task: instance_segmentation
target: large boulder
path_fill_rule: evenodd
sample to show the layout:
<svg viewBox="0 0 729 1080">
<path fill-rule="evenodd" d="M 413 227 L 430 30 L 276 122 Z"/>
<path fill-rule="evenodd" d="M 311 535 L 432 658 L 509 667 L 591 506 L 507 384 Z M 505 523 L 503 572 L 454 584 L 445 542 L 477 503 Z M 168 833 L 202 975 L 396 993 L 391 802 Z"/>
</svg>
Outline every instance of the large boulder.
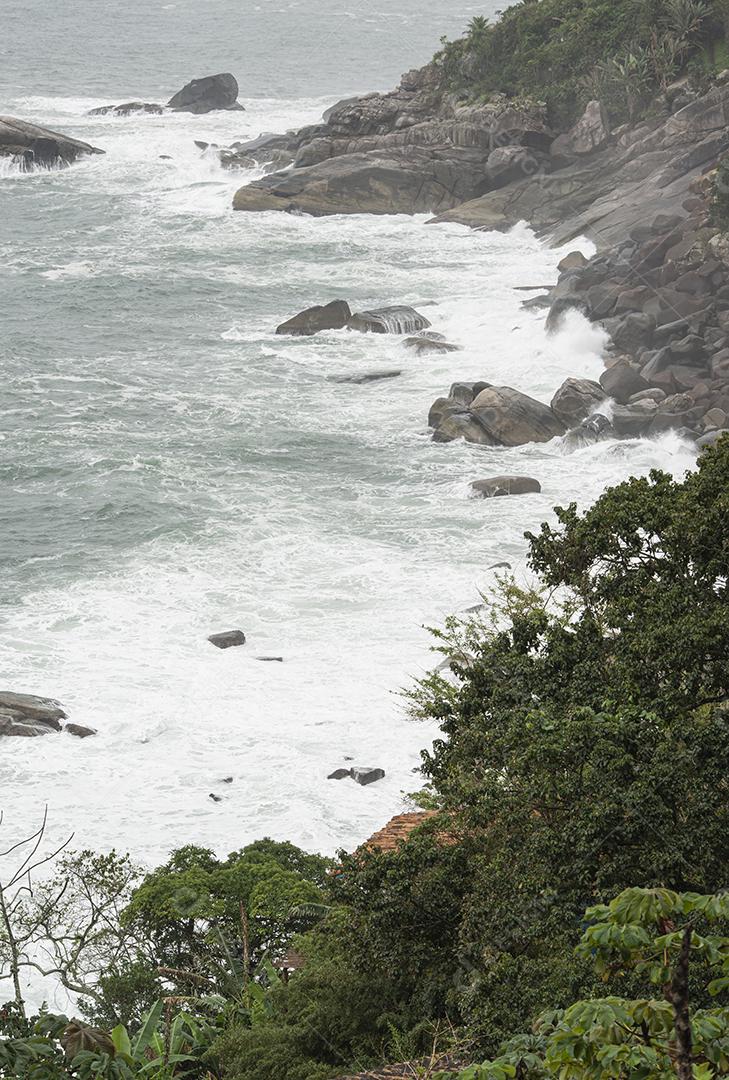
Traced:
<svg viewBox="0 0 729 1080">
<path fill-rule="evenodd" d="M 546 442 L 565 433 L 567 427 L 555 414 L 550 407 L 510 387 L 488 387 L 482 391 L 471 404 L 470 409 L 480 423 L 492 437 L 494 445 L 516 446 L 534 442 Z"/>
<path fill-rule="evenodd" d="M 572 452 L 615 437 L 616 433 L 607 417 L 601 414 L 593 414 L 576 427 L 567 432 L 562 442 L 563 449 L 567 452 Z"/>
<path fill-rule="evenodd" d="M 541 485 L 538 480 L 530 477 L 514 475 L 501 475 L 471 482 L 470 486 L 474 495 L 484 498 L 489 498 L 530 493 L 540 493 Z"/>
<path fill-rule="evenodd" d="M 223 650 L 233 647 L 239 647 L 245 645 L 246 641 L 246 634 L 241 630 L 238 629 L 230 631 L 212 634 L 208 637 L 208 641 L 217 648 Z"/>
<path fill-rule="evenodd" d="M 391 306 L 354 313 L 346 323 L 347 329 L 366 333 L 411 335 L 427 329 L 432 325 L 428 319 L 411 307 L 405 306 Z"/>
<path fill-rule="evenodd" d="M 600 384 L 591 380 L 570 377 L 566 379 L 556 392 L 551 402 L 551 408 L 556 415 L 568 428 L 578 424 L 590 414 L 607 397 L 606 393 Z"/>
<path fill-rule="evenodd" d="M 173 96 L 168 103 L 168 107 L 176 111 L 183 111 L 198 115 L 221 110 L 232 110 L 243 111 L 243 106 L 238 103 L 239 86 L 235 77 L 229 73 L 221 73 L 192 80 Z"/>
<path fill-rule="evenodd" d="M 612 398 L 620 404 L 626 404 L 630 398 L 643 391 L 647 390 L 650 384 L 626 361 L 622 361 L 606 369 L 600 376 L 600 384 L 608 397 Z"/>
<path fill-rule="evenodd" d="M 103 151 L 85 142 L 66 136 L 54 131 L 8 116 L 0 116 L 0 156 L 11 157 L 25 170 L 30 170 L 36 167 L 46 168 L 69 165 L 77 160 L 80 156 L 103 154 Z"/>
<path fill-rule="evenodd" d="M 347 302 L 342 300 L 335 300 L 325 305 L 308 308 L 277 327 L 276 335 L 312 336 L 320 331 L 332 329 L 343 329 L 351 318 L 351 311 Z"/>
</svg>

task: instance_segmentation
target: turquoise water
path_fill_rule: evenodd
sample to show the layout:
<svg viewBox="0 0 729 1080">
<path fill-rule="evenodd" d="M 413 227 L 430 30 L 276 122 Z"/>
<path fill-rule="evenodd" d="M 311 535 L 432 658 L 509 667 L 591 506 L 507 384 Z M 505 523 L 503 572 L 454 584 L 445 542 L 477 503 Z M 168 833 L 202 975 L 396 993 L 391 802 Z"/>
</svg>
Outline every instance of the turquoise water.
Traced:
<svg viewBox="0 0 729 1080">
<path fill-rule="evenodd" d="M 403 805 L 403 794 L 417 787 L 419 752 L 435 731 L 407 720 L 398 691 L 431 664 L 426 626 L 474 603 L 494 580 L 488 566 L 508 559 L 521 574 L 525 529 L 537 526 L 556 502 L 592 500 L 609 483 L 658 464 L 680 472 L 693 460 L 676 438 L 596 447 L 565 458 L 558 443 L 507 450 L 431 444 L 426 425 L 428 406 L 457 378 L 482 378 L 514 385 L 547 401 L 565 376 L 599 374 L 602 335 L 576 318 L 558 338 L 546 339 L 539 315 L 522 311 L 520 286 L 554 282 L 559 257 L 521 227 L 509 235 L 474 233 L 458 226 L 428 226 L 425 218 L 310 218 L 231 213 L 232 193 L 255 174 L 227 173 L 195 149 L 195 138 L 222 142 L 314 121 L 341 95 L 394 84 L 400 71 L 427 59 L 442 33 L 454 33 L 483 5 L 404 2 L 287 4 L 66 2 L 53 6 L 35 1 L 4 4 L 0 64 L 1 110 L 87 138 L 108 152 L 61 173 L 0 175 L 0 489 L 0 686 L 62 699 L 74 720 L 99 728 L 97 739 L 6 740 L 0 747 L 0 790 L 8 828 L 23 827 L 47 801 L 54 833 L 74 829 L 79 844 L 128 849 L 150 863 L 180 843 L 201 842 L 224 852 L 265 833 L 329 852 L 358 843 Z M 339 297 L 356 307 L 411 302 L 464 351 L 417 358 L 395 339 L 334 332 L 311 339 L 277 339 L 274 326 L 303 307 Z M 136 97 L 164 99 L 190 77 L 225 68 L 237 73 L 247 113 L 112 120 L 87 117 L 93 106 Z M 501 472 L 529 473 L 542 481 L 542 495 L 482 502 L 469 499 L 469 480 Z M 346 758 L 387 769 L 386 780 L 365 789 L 324 778 Z M 240 626 L 249 635 L 247 648 L 221 653 L 206 643 L 208 633 Z M 364 385 L 341 383 L 338 377 L 396 368 L 400 378 Z M 283 656 L 283 664 L 262 664 L 259 655 Z"/>
</svg>

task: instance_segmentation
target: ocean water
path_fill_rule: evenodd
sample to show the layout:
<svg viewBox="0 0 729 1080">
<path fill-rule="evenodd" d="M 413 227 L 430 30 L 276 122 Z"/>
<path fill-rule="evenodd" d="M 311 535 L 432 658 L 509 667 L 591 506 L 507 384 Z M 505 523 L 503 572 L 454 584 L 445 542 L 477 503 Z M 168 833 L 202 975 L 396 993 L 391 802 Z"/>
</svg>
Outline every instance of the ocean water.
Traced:
<svg viewBox="0 0 729 1080">
<path fill-rule="evenodd" d="M 576 315 L 557 337 L 546 338 L 540 313 L 523 311 L 521 287 L 552 283 L 560 257 L 521 226 L 507 236 L 425 224 L 428 219 L 233 214 L 232 193 L 256 174 L 226 172 L 194 147 L 196 137 L 221 143 L 314 121 L 339 96 L 394 85 L 400 72 L 428 59 L 442 34 L 455 34 L 484 4 L 404 0 L 233 3 L 229 0 L 145 2 L 5 0 L 0 45 L 0 110 L 83 137 L 108 151 L 62 172 L 0 175 L 0 687 L 60 698 L 74 721 L 98 728 L 98 737 L 82 741 L 65 736 L 0 741 L 0 806 L 12 836 L 35 824 L 47 803 L 52 836 L 75 831 L 74 845 L 127 850 L 150 865 L 184 842 L 205 844 L 224 853 L 264 834 L 330 853 L 355 846 L 402 808 L 405 794 L 417 788 L 419 753 L 436 731 L 408 718 L 400 692 L 433 664 L 427 627 L 475 603 L 494 583 L 493 563 L 507 561 L 523 574 L 526 530 L 549 518 L 556 503 L 593 501 L 607 485 L 659 465 L 680 475 L 695 459 L 676 437 L 597 446 L 566 456 L 557 442 L 512 449 L 432 444 L 426 423 L 429 405 L 455 380 L 480 378 L 513 385 L 546 401 L 567 375 L 598 376 L 604 338 Z M 342 297 L 355 309 L 386 303 L 415 304 L 462 352 L 416 357 L 395 338 L 332 332 L 309 339 L 276 338 L 273 328 L 305 306 Z M 238 75 L 247 113 L 117 119 L 89 118 L 93 106 L 138 97 L 163 100 L 190 77 L 228 68 Z M 469 481 L 502 472 L 528 473 L 542 481 L 541 495 L 482 501 L 469 498 Z M 367 788 L 325 777 L 347 760 L 385 768 L 386 779 Z M 237 627 L 248 634 L 247 647 L 219 652 L 205 641 L 209 633 Z M 338 378 L 400 368 L 400 377 L 358 386 Z"/>
</svg>

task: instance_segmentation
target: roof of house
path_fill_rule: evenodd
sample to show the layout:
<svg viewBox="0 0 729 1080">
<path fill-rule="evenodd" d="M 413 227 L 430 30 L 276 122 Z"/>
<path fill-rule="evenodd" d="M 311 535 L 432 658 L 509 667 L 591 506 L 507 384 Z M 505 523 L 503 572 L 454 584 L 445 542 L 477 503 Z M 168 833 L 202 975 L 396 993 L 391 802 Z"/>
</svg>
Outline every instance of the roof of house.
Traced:
<svg viewBox="0 0 729 1080">
<path fill-rule="evenodd" d="M 436 811 L 420 811 L 401 814 L 394 817 L 381 829 L 372 836 L 362 845 L 362 849 L 373 851 L 390 852 L 396 851 L 400 845 L 407 840 L 415 828 L 438 815 Z"/>
</svg>

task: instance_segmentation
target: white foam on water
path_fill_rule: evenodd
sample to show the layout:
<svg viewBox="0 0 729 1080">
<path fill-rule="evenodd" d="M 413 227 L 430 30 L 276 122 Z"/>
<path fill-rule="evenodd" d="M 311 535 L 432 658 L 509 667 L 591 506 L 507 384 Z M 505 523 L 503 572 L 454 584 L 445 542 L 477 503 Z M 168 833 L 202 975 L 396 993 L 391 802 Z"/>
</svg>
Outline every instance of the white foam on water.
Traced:
<svg viewBox="0 0 729 1080">
<path fill-rule="evenodd" d="M 419 750 L 436 735 L 434 726 L 410 722 L 397 692 L 430 667 L 428 626 L 474 603 L 494 579 L 488 566 L 506 560 L 522 572 L 525 529 L 538 527 L 556 503 L 589 503 L 609 484 L 659 466 L 679 475 L 695 461 L 688 447 L 674 437 L 588 447 L 567 458 L 558 442 L 512 449 L 432 444 L 426 424 L 428 407 L 455 380 L 480 379 L 516 387 L 547 402 L 565 376 L 598 376 L 605 337 L 575 314 L 550 338 L 542 314 L 522 309 L 520 286 L 554 283 L 561 252 L 547 249 L 524 227 L 503 235 L 426 224 L 426 218 L 342 216 L 328 219 L 231 213 L 231 194 L 247 177 L 228 172 L 194 147 L 194 137 L 221 142 L 314 120 L 327 102 L 251 102 L 249 113 L 199 117 L 88 118 L 95 100 L 27 99 L 25 112 L 52 126 L 74 117 L 74 134 L 104 147 L 108 154 L 36 181 L 57 200 L 99 209 L 91 227 L 54 247 L 49 238 L 13 268 L 31 283 L 41 277 L 47 290 L 75 288 L 67 301 L 93 338 L 74 356 L 61 348 L 34 372 L 21 360 L 9 370 L 10 408 L 27 417 L 6 453 L 11 499 L 48 499 L 38 532 L 51 553 L 29 557 L 22 591 L 1 609 L 0 668 L 4 687 L 60 698 L 75 722 L 99 728 L 98 737 L 81 741 L 65 736 L 0 743 L 0 784 L 9 824 L 31 822 L 48 802 L 54 836 L 73 827 L 79 846 L 127 849 L 151 865 L 181 843 L 201 843 L 224 853 L 264 834 L 330 853 L 355 846 L 403 805 L 404 794 L 418 788 Z M 303 307 L 340 296 L 360 310 L 387 304 L 413 304 L 462 352 L 416 356 L 396 337 L 335 331 L 307 339 L 275 337 L 273 327 Z M 508 472 L 533 474 L 542 482 L 542 494 L 486 501 L 470 499 L 469 480 Z M 366 788 L 325 778 L 348 759 L 386 769 L 386 780 Z M 220 652 L 206 642 L 209 633 L 244 628 L 248 646 Z M 401 368 L 402 376 L 364 386 L 336 382 L 330 377 Z M 160 327 L 142 311 L 149 290 L 159 297 Z M 79 541 L 74 520 L 80 514 L 88 529 L 88 542 Z M 131 306 L 121 322 L 114 308 L 122 294 Z M 259 663 L 262 655 L 283 656 L 283 664 Z M 165 312 L 175 301 L 179 326 Z"/>
</svg>

